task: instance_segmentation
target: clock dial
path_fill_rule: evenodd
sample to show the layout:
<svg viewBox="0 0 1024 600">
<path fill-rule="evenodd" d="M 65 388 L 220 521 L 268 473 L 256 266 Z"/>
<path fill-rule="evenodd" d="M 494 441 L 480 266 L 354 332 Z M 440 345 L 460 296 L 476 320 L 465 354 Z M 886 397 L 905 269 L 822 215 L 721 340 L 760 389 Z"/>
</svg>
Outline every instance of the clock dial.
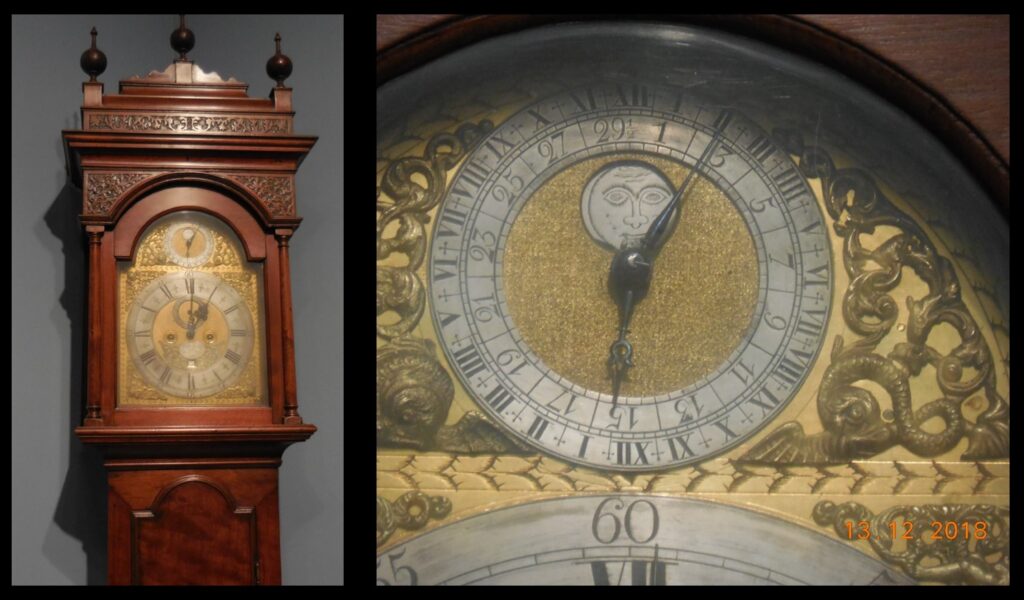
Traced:
<svg viewBox="0 0 1024 600">
<path fill-rule="evenodd" d="M 135 299 L 129 312 L 126 333 L 129 353 L 137 370 L 151 386 L 168 395 L 191 398 L 204 398 L 224 390 L 236 382 L 251 358 L 255 336 L 251 314 L 240 294 L 226 282 L 208 273 L 179 273 L 166 275 L 155 280 Z"/>
<path fill-rule="evenodd" d="M 165 251 L 169 260 L 178 265 L 186 267 L 197 267 L 207 262 L 212 255 L 215 248 L 215 240 L 211 231 L 198 223 L 182 222 L 169 227 L 164 238 Z"/>
<path fill-rule="evenodd" d="M 696 462 L 740 443 L 778 413 L 800 387 L 822 343 L 832 295 L 831 257 L 822 211 L 796 165 L 761 128 L 740 113 L 697 96 L 647 84 L 594 83 L 529 104 L 483 138 L 454 177 L 437 217 L 427 272 L 438 339 L 465 386 L 485 411 L 525 442 L 573 462 L 615 469 L 645 470 Z M 629 332 L 635 362 L 620 397 L 615 397 L 605 368 L 618 317 L 605 286 L 612 250 L 638 243 L 677 192 L 684 194 L 651 280 L 650 299 L 636 305 L 636 326 Z M 689 189 L 679 189 L 692 170 Z M 704 311 L 677 310 L 703 304 Z"/>
<path fill-rule="evenodd" d="M 262 325 L 262 272 L 257 264 L 247 262 L 235 233 L 216 217 L 192 211 L 179 211 L 158 219 L 144 232 L 133 260 L 120 266 L 121 324 L 120 405 L 262 405 L 267 403 Z"/>
<path fill-rule="evenodd" d="M 873 558 L 813 530 L 747 510 L 698 500 L 638 495 L 598 495 L 574 498 L 560 498 L 491 511 L 434 530 L 388 549 L 377 557 L 377 585 L 859 585 L 906 585 L 914 581 Z"/>
</svg>

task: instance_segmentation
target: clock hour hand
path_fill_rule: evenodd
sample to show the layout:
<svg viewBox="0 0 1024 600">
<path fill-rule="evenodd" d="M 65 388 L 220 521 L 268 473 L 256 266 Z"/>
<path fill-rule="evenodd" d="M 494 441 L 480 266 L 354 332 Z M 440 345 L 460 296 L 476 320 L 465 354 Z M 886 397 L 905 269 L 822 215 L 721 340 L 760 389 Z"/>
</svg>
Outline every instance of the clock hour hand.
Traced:
<svg viewBox="0 0 1024 600">
<path fill-rule="evenodd" d="M 621 390 L 621 384 L 627 370 L 633 366 L 633 347 L 626 339 L 629 325 L 637 303 L 645 297 L 650 285 L 651 264 L 639 250 L 623 249 L 613 258 L 609 277 L 609 290 L 619 309 L 620 314 L 618 336 L 611 346 L 608 364 L 609 373 L 613 381 L 613 404 L 617 403 L 617 399 Z"/>
</svg>

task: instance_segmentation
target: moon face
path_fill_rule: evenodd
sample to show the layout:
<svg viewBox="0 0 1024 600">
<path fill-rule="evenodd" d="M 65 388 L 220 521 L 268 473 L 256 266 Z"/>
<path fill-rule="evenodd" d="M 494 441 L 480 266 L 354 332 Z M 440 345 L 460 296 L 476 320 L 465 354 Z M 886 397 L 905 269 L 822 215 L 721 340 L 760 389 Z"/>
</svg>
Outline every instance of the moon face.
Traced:
<svg viewBox="0 0 1024 600">
<path fill-rule="evenodd" d="M 584 188 L 581 201 L 581 211 L 585 227 L 589 235 L 598 243 L 612 250 L 638 245 L 643 238 L 651 224 L 673 197 L 674 191 L 671 182 L 660 170 L 646 163 L 637 161 L 621 161 L 608 164 L 593 175 Z"/>
</svg>

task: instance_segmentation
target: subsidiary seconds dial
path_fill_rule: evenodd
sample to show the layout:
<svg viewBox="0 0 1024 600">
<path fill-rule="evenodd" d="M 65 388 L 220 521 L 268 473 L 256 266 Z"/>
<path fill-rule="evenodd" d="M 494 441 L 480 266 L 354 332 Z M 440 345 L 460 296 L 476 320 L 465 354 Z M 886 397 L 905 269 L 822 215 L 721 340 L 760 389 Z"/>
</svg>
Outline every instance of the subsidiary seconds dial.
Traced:
<svg viewBox="0 0 1024 600">
<path fill-rule="evenodd" d="M 801 386 L 823 342 L 832 294 L 832 265 L 825 223 L 816 198 L 791 158 L 775 146 L 771 135 L 737 110 L 710 102 L 683 90 L 642 84 L 602 82 L 557 94 L 525 107 L 494 128 L 463 161 L 435 218 L 428 269 L 432 311 L 441 346 L 468 393 L 506 431 L 543 451 L 575 463 L 619 470 L 649 470 L 693 463 L 736 446 L 777 415 Z M 636 331 L 628 336 L 637 353 L 621 393 L 613 394 L 601 359 L 588 358 L 592 347 L 605 357 L 620 321 L 603 287 L 614 252 L 637 245 L 693 169 L 653 272 L 650 298 L 635 306 Z M 572 320 L 598 302 L 608 303 L 607 322 L 596 323 L 592 339 L 580 336 L 596 319 Z M 585 261 L 579 248 L 605 256 L 603 267 L 581 272 L 577 267 Z M 664 306 L 705 306 L 687 314 L 665 311 Z M 659 335 L 644 337 L 642 319 L 652 322 Z M 720 221 L 735 224 L 728 234 L 715 228 Z M 551 276 L 565 264 L 572 276 Z"/>
</svg>

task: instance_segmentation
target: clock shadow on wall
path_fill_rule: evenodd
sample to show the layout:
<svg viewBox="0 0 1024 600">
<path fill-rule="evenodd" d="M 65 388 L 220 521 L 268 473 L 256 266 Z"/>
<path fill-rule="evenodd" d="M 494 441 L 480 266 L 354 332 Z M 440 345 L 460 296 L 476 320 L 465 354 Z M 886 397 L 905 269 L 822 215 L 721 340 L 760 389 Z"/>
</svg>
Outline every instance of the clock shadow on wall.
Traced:
<svg viewBox="0 0 1024 600">
<path fill-rule="evenodd" d="M 87 584 L 92 585 L 106 584 L 107 568 L 106 544 L 107 536 L 106 475 L 100 453 L 83 445 L 74 434 L 74 427 L 83 420 L 86 384 L 84 373 L 86 341 L 88 270 L 85 235 L 78 221 L 77 207 L 81 204 L 81 192 L 71 183 L 70 176 L 65 173 L 65 184 L 45 214 L 44 220 L 51 233 L 61 241 L 64 260 L 64 289 L 60 296 L 60 304 L 68 317 L 70 333 L 70 377 L 66 399 L 69 406 L 67 428 L 68 466 L 53 520 L 64 532 L 80 541 L 87 558 Z M 44 541 L 42 552 L 56 562 L 58 558 L 47 551 L 48 541 Z M 59 137 L 58 152 L 64 154 Z"/>
</svg>

